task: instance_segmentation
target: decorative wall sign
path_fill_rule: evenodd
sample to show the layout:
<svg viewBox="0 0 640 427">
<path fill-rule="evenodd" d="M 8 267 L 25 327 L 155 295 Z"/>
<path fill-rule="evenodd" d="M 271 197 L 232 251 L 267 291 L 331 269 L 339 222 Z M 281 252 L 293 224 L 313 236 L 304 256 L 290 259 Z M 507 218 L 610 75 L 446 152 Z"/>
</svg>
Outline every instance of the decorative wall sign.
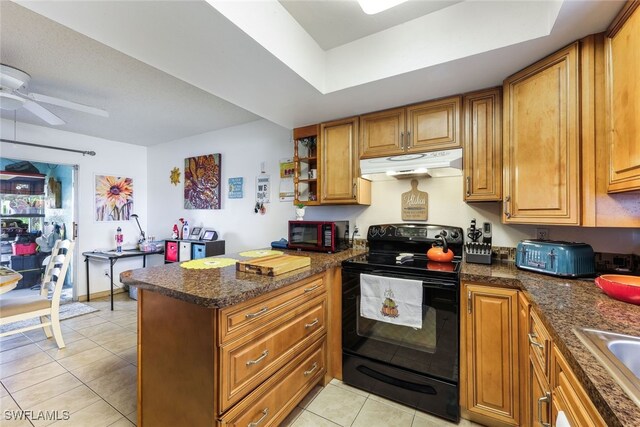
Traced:
<svg viewBox="0 0 640 427">
<path fill-rule="evenodd" d="M 133 211 L 133 183 L 131 178 L 106 175 L 95 175 L 95 221 L 112 221 L 129 220 Z"/>
<path fill-rule="evenodd" d="M 270 202 L 270 193 L 271 189 L 270 180 L 270 175 L 266 174 L 261 174 L 256 177 L 256 202 L 261 204 Z"/>
<path fill-rule="evenodd" d="M 402 193 L 401 197 L 402 207 L 401 206 L 402 214 L 402 220 L 407 221 L 418 220 L 423 221 L 428 219 L 428 207 L 427 202 L 429 193 L 417 190 L 418 182 L 416 179 L 411 179 L 411 185 L 412 189 L 408 192 Z"/>
<path fill-rule="evenodd" d="M 229 191 L 228 194 L 229 199 L 243 199 L 243 177 L 228 178 Z"/>
<path fill-rule="evenodd" d="M 199 156 L 185 159 L 184 190 L 184 209 L 220 209 L 221 205 L 221 199 L 220 195 L 221 191 L 221 154 L 213 154 L 209 155 Z"/>
<path fill-rule="evenodd" d="M 171 171 L 170 176 L 170 181 L 174 186 L 180 183 L 180 171 L 178 167 L 174 167 Z"/>
</svg>

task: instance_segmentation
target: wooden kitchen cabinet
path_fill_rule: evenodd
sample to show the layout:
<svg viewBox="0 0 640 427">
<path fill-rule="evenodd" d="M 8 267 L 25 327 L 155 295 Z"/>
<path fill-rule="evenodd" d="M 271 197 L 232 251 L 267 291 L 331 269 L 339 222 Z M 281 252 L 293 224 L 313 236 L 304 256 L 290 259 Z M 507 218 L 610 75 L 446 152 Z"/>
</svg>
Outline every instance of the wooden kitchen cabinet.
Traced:
<svg viewBox="0 0 640 427">
<path fill-rule="evenodd" d="M 470 283 L 463 283 L 461 301 L 461 358 L 460 377 L 461 381 L 460 402 L 463 417 L 480 423 L 492 425 L 496 424 L 516 426 L 520 423 L 518 353 L 518 291 L 513 289 L 499 288 Z"/>
<path fill-rule="evenodd" d="M 518 223 L 580 225 L 580 150 L 579 43 L 576 42 L 506 79 L 503 84 L 504 98 L 504 155 L 504 201 L 503 222 L 508 223 Z"/>
<path fill-rule="evenodd" d="M 463 98 L 464 124 L 464 200 L 468 202 L 479 201 L 498 201 L 502 199 L 502 88 L 493 88 L 491 89 L 465 94 Z"/>
<path fill-rule="evenodd" d="M 358 147 L 358 127 L 359 121 L 356 117 L 320 124 L 320 151 L 319 174 L 321 178 L 321 185 L 320 204 L 354 204 L 371 205 L 371 185 L 370 181 L 360 178 Z"/>
<path fill-rule="evenodd" d="M 360 159 L 416 153 L 456 148 L 460 148 L 462 144 L 461 117 L 460 118 L 462 99 L 459 95 L 447 98 L 424 102 L 419 104 L 372 113 L 360 116 Z"/>
<path fill-rule="evenodd" d="M 637 1 L 629 1 L 609 29 L 605 43 L 606 72 L 607 146 L 607 160 L 609 172 L 607 182 L 607 192 L 621 192 L 640 190 L 640 43 L 640 13 Z"/>
<path fill-rule="evenodd" d="M 325 379 L 328 364 L 327 327 L 328 312 L 325 279 L 332 284 L 333 272 L 325 272 L 232 306 L 216 309 L 177 299 L 142 288 L 139 293 L 138 386 L 138 426 L 183 426 L 244 425 L 262 420 L 260 425 L 278 425 L 314 386 Z"/>
</svg>

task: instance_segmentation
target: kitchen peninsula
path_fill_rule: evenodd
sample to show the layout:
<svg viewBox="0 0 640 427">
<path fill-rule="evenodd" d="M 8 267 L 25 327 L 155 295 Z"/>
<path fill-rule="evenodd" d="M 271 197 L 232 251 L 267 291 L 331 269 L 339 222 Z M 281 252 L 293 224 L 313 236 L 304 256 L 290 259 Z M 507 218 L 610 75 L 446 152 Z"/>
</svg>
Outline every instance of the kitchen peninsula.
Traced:
<svg viewBox="0 0 640 427">
<path fill-rule="evenodd" d="M 121 273 L 121 282 L 139 287 L 138 315 L 138 426 L 213 425 L 247 424 L 261 420 L 262 425 L 277 425 L 316 384 L 334 376 L 340 368 L 340 359 L 333 355 L 340 352 L 340 277 L 336 269 L 343 260 L 362 254 L 362 250 L 351 249 L 334 254 L 300 252 L 291 254 L 310 256 L 311 266 L 273 277 L 235 271 L 235 261 L 217 269 L 186 269 L 179 264 L 175 264 L 128 271 Z M 250 260 L 235 253 L 211 259 L 220 260 Z"/>
</svg>

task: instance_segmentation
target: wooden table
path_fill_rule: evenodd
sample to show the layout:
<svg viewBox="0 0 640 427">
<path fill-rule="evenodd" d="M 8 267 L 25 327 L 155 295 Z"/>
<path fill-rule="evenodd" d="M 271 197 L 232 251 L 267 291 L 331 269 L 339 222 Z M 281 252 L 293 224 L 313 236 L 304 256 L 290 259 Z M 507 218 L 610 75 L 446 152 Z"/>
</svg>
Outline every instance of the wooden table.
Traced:
<svg viewBox="0 0 640 427">
<path fill-rule="evenodd" d="M 110 265 L 110 286 L 111 308 L 112 312 L 114 307 L 113 296 L 114 285 L 113 276 L 113 267 L 118 259 L 137 257 L 143 257 L 143 268 L 146 267 L 146 255 L 163 254 L 164 252 L 163 248 L 155 251 L 124 250 L 120 253 L 113 251 L 95 251 L 83 252 L 82 254 L 85 258 L 86 269 L 87 297 L 87 301 L 90 301 L 90 287 L 89 264 L 90 259 L 101 261 L 108 261 Z"/>
<path fill-rule="evenodd" d="M 3 294 L 9 291 L 14 289 L 17 285 L 17 284 L 23 276 L 15 271 L 5 267 L 0 267 L 0 294 Z"/>
</svg>

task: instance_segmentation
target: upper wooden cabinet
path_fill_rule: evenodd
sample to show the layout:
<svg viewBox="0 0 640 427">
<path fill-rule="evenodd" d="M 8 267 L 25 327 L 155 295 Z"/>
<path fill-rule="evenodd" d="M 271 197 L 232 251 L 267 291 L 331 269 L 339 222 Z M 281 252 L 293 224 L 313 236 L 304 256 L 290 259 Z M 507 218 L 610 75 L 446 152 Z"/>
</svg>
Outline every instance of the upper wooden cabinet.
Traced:
<svg viewBox="0 0 640 427">
<path fill-rule="evenodd" d="M 502 199 L 502 88 L 494 88 L 464 95 L 463 100 L 464 122 L 464 201 L 498 201 Z"/>
<path fill-rule="evenodd" d="M 461 147 L 461 123 L 460 114 L 462 101 L 460 95 L 400 108 L 372 113 L 360 116 L 360 158 L 368 158 L 424 152 Z"/>
<path fill-rule="evenodd" d="M 492 420 L 500 421 L 502 425 L 519 426 L 519 413 L 518 338 L 518 309 L 517 290 L 491 287 L 464 283 L 461 301 L 461 366 L 460 370 L 461 386 L 460 400 L 463 413 L 463 417 L 489 425 L 493 425 Z"/>
<path fill-rule="evenodd" d="M 638 9 L 639 1 L 628 2 L 610 30 L 605 43 L 606 55 L 607 134 L 609 174 L 607 192 L 622 192 L 640 189 L 640 13 Z"/>
<path fill-rule="evenodd" d="M 580 224 L 580 211 L 579 116 L 579 44 L 577 42 L 507 78 L 503 84 L 505 116 L 504 123 L 504 205 L 503 220 L 507 223 L 519 223 Z"/>
<path fill-rule="evenodd" d="M 321 124 L 319 145 L 320 149 L 320 162 L 319 175 L 321 179 L 321 185 L 320 204 L 360 204 L 371 205 L 371 188 L 370 181 L 360 178 L 358 151 L 358 118 L 354 117 Z"/>
</svg>

